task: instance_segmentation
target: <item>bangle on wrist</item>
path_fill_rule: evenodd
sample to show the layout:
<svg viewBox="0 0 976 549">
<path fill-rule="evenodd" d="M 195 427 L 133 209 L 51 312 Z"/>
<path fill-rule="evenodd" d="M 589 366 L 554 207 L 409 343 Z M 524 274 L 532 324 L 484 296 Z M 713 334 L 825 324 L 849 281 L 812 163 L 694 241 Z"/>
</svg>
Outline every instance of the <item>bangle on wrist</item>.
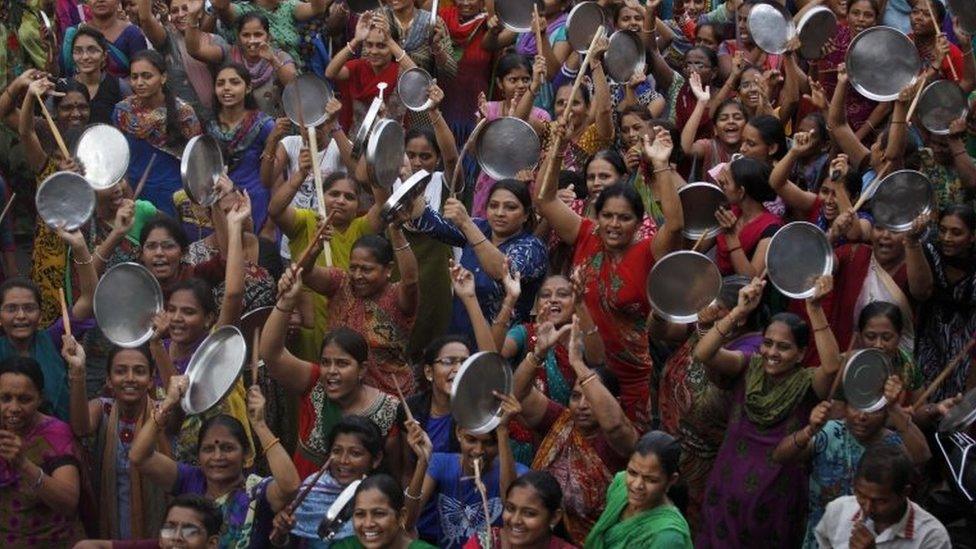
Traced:
<svg viewBox="0 0 976 549">
<path fill-rule="evenodd" d="M 723 331 L 721 327 L 719 322 L 716 322 L 713 327 L 722 337 L 724 339 L 728 338 L 729 334 L 729 332 L 727 332 Z"/>
<path fill-rule="evenodd" d="M 483 237 L 482 239 L 475 243 L 471 244 L 472 249 L 473 248 L 478 246 L 486 242 L 487 242 L 488 238 L 487 237 Z"/>
<path fill-rule="evenodd" d="M 395 57 L 395 62 L 399 63 L 405 58 L 407 54 L 406 51 L 402 50 L 400 55 Z"/>
<path fill-rule="evenodd" d="M 97 248 L 96 247 L 93 251 L 93 255 L 103 263 L 108 264 L 109 260 L 102 256 L 99 252 Z"/>
<path fill-rule="evenodd" d="M 94 260 L 93 256 L 90 253 L 87 261 L 79 261 L 77 257 L 75 256 L 72 257 L 72 262 L 77 265 L 83 266 L 92 264 Z"/>
<path fill-rule="evenodd" d="M 409 499 L 415 501 L 420 501 L 423 495 L 422 488 L 420 493 L 416 495 L 410 494 L 409 490 L 409 486 L 404 489 L 404 496 Z"/>
<path fill-rule="evenodd" d="M 280 438 L 276 438 L 272 441 L 266 445 L 262 447 L 262 453 L 266 455 L 270 449 L 274 448 L 274 446 L 280 444 Z"/>
<path fill-rule="evenodd" d="M 580 388 L 584 388 L 586 384 L 597 378 L 597 373 L 592 371 L 580 381 Z"/>
<path fill-rule="evenodd" d="M 37 478 L 33 483 L 30 488 L 31 492 L 36 492 L 40 487 L 43 481 L 44 473 L 42 468 L 38 467 L 39 471 L 39 474 Z"/>
<path fill-rule="evenodd" d="M 411 246 L 409 242 L 407 242 L 401 246 L 395 247 L 393 249 L 394 252 L 398 252 L 406 250 L 410 248 Z"/>
<path fill-rule="evenodd" d="M 588 337 L 594 335 L 598 333 L 599 329 L 595 324 L 592 329 L 584 331 L 583 334 L 584 337 Z"/>
<path fill-rule="evenodd" d="M 737 246 L 733 247 L 728 250 L 728 254 L 730 255 L 736 251 L 738 251 L 742 250 L 742 247 L 740 246 Z"/>
</svg>

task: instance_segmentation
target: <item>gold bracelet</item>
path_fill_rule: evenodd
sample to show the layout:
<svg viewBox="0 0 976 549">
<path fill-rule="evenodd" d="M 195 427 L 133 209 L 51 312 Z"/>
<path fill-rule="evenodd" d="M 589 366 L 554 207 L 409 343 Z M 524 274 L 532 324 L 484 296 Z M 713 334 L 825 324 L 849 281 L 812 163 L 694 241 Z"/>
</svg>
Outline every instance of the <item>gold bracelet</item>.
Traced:
<svg viewBox="0 0 976 549">
<path fill-rule="evenodd" d="M 585 385 L 597 377 L 597 373 L 595 372 L 591 372 L 591 373 L 587 375 L 584 379 L 580 381 L 580 388 L 586 387 L 585 386 Z"/>
<path fill-rule="evenodd" d="M 103 263 L 108 264 L 109 260 L 103 257 L 98 251 L 97 247 L 93 250 L 93 255 L 97 258 Z"/>
<path fill-rule="evenodd" d="M 270 449 L 271 449 L 276 445 L 280 444 L 280 438 L 276 437 L 272 442 L 262 448 L 262 452 L 266 455 Z"/>
<path fill-rule="evenodd" d="M 421 493 L 415 496 L 409 493 L 409 486 L 404 489 L 404 496 L 409 499 L 415 501 L 420 501 L 422 497 L 423 493 L 421 488 Z"/>
<path fill-rule="evenodd" d="M 395 62 L 399 63 L 406 57 L 407 53 L 404 49 L 399 57 L 395 57 Z"/>
<path fill-rule="evenodd" d="M 479 240 L 477 243 L 471 244 L 472 249 L 473 248 L 478 246 L 486 242 L 488 239 L 487 237 L 483 237 L 483 239 Z"/>
<path fill-rule="evenodd" d="M 729 334 L 725 332 L 723 332 L 718 321 L 714 325 L 714 329 L 721 335 L 723 339 L 728 338 Z"/>
<path fill-rule="evenodd" d="M 90 255 L 88 260 L 86 261 L 79 261 L 76 257 L 72 257 L 72 262 L 77 265 L 83 266 L 92 264 L 94 260 L 94 258 Z"/>
<path fill-rule="evenodd" d="M 409 242 L 408 242 L 403 245 L 398 247 L 394 247 L 392 251 L 397 252 L 403 251 L 407 249 L 411 246 Z"/>
</svg>

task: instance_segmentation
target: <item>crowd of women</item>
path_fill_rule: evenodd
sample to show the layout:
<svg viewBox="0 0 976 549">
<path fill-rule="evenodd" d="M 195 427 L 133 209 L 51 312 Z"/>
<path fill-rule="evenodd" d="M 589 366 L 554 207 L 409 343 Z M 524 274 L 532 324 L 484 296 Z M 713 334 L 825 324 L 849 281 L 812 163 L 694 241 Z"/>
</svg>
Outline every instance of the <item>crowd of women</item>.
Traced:
<svg viewBox="0 0 976 549">
<path fill-rule="evenodd" d="M 781 55 L 764 52 L 749 33 L 749 13 L 768 0 L 598 0 L 610 31 L 625 30 L 640 38 L 646 60 L 628 81 L 615 81 L 604 68 L 608 39 L 597 37 L 587 57 L 570 45 L 566 27 L 573 0 L 538 0 L 529 32 L 515 33 L 486 0 L 383 0 L 366 11 L 352 0 L 1 0 L 0 5 L 0 183 L 14 204 L 0 226 L 3 254 L 0 296 L 0 541 L 8 547 L 371 547 L 376 548 L 975 547 L 976 511 L 932 441 L 938 425 L 976 384 L 972 341 L 976 322 L 976 114 L 961 117 L 937 134 L 908 116 L 922 83 L 946 78 L 969 95 L 976 84 L 972 31 L 939 0 L 823 0 L 839 24 L 816 60 L 800 57 L 796 40 Z M 53 173 L 87 168 L 62 152 L 92 122 L 115 126 L 128 141 L 128 174 L 114 187 L 98 190 L 91 220 L 73 231 L 46 225 L 34 211 L 34 191 Z M 268 312 L 257 351 L 264 365 L 257 377 L 242 376 L 216 406 L 199 415 L 183 412 L 187 366 L 207 335 L 261 308 Z M 134 348 L 115 347 L 97 324 L 92 306 L 100 275 L 125 261 L 140 264 L 159 282 L 166 302 L 147 344 Z M 853 89 L 844 60 L 854 36 L 883 24 L 905 33 L 922 59 L 922 74 L 893 101 L 873 101 Z M 694 248 L 712 259 L 723 277 L 721 292 L 690 324 L 672 322 L 648 302 L 647 274 L 668 253 Z M 798 219 L 820 227 L 833 247 L 833 272 L 817 279 L 811 297 L 791 300 L 766 281 L 767 248 L 780 227 Z M 459 426 L 451 412 L 452 387 L 462 364 L 480 350 L 497 353 L 510 364 L 514 390 L 498 394 L 497 427 L 487 433 Z M 494 180 L 463 147 L 479 122 L 503 117 L 528 121 L 543 146 L 536 166 L 510 179 Z M 852 208 L 870 181 L 900 168 L 925 174 L 935 197 L 931 210 L 900 233 L 876 224 L 870 208 Z M 405 131 L 403 167 L 393 189 L 378 182 L 351 140 L 375 98 Z M 892 367 L 881 406 L 869 412 L 845 401 L 836 381 L 852 350 L 880 349 Z M 188 139 L 205 134 L 217 139 L 226 164 L 211 206 L 198 205 L 181 186 L 180 162 Z M 318 74 L 335 92 L 319 125 L 301 130 L 284 117 L 282 91 L 301 74 Z M 688 240 L 680 189 L 697 180 L 718 185 L 727 203 L 716 212 L 717 237 Z M 408 110 L 396 92 L 399 75 L 415 66 L 434 76 L 424 110 Z M 381 210 L 393 190 L 422 169 L 433 175 L 414 204 L 392 219 Z M 328 510 L 356 482 L 345 520 Z M 787 0 L 783 8 L 794 14 L 819 1 Z M 925 392 L 954 356 L 958 367 Z"/>
</svg>

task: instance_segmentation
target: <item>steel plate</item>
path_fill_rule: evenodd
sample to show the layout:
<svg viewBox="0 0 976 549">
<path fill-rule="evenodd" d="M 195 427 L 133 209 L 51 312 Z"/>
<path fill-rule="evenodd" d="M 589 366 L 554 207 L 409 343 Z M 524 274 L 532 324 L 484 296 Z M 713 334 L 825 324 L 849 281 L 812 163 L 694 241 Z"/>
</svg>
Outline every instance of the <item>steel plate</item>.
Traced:
<svg viewBox="0 0 976 549">
<path fill-rule="evenodd" d="M 570 12 L 566 21 L 566 34 L 568 43 L 579 53 L 585 53 L 588 49 L 593 38 L 599 28 L 606 25 L 606 15 L 598 3 L 594 1 L 587 1 L 576 4 Z"/>
<path fill-rule="evenodd" d="M 776 54 L 781 54 L 786 51 L 787 42 L 796 34 L 796 29 L 788 14 L 781 8 L 768 4 L 755 4 L 751 10 L 747 21 L 749 33 L 756 45 L 765 52 Z"/>
<path fill-rule="evenodd" d="M 74 146 L 72 155 L 79 160 L 84 170 L 84 175 L 93 189 L 98 190 L 111 188 L 115 185 L 124 177 L 129 165 L 130 155 L 128 142 L 122 132 L 109 124 L 94 124 L 87 127 L 79 137 Z"/>
<path fill-rule="evenodd" d="M 947 0 L 948 8 L 952 15 L 958 18 L 961 26 L 964 31 L 971 34 L 976 34 L 976 3 L 972 0 Z"/>
<path fill-rule="evenodd" d="M 923 127 L 933 134 L 942 135 L 948 135 L 951 122 L 959 118 L 965 117 L 968 112 L 968 105 L 966 95 L 957 84 L 950 80 L 939 80 L 929 84 L 923 91 L 919 99 L 916 112 Z"/>
<path fill-rule="evenodd" d="M 218 403 L 229 393 L 240 374 L 247 356 L 247 345 L 245 339 L 238 328 L 234 326 L 223 326 L 208 336 L 192 356 L 185 373 L 189 379 L 189 385 L 181 401 L 181 406 L 186 413 L 191 415 L 204 413 Z"/>
<path fill-rule="evenodd" d="M 415 67 L 402 73 L 399 78 L 397 84 L 397 91 L 401 101 L 405 107 L 412 111 L 417 112 L 426 111 L 432 103 L 429 98 L 429 88 L 434 79 L 423 68 Z"/>
<path fill-rule="evenodd" d="M 698 313 L 712 303 L 719 294 L 722 287 L 722 276 L 717 266 L 706 256 L 698 252 L 687 250 L 680 250 L 668 254 L 656 262 L 647 278 L 647 291 L 648 299 L 655 311 L 668 320 L 677 323 L 690 323 L 698 320 Z"/>
<path fill-rule="evenodd" d="M 884 386 L 887 379 L 892 373 L 892 368 L 889 359 L 885 353 L 877 349 L 870 348 L 856 351 L 852 353 L 843 370 L 842 386 L 845 400 L 847 404 L 863 412 L 870 413 L 880 410 L 888 404 L 884 394 Z"/>
<path fill-rule="evenodd" d="M 310 128 L 319 126 L 327 118 L 326 105 L 333 96 L 333 92 L 325 81 L 312 73 L 306 73 L 299 76 L 285 87 L 281 96 L 282 106 L 288 118 L 296 125 Z"/>
<path fill-rule="evenodd" d="M 394 191 L 384 204 L 381 211 L 381 216 L 384 221 L 388 223 L 394 221 L 398 213 L 410 207 L 416 197 L 424 193 L 431 178 L 432 174 L 422 169 L 415 173 Z"/>
<path fill-rule="evenodd" d="M 976 420 L 976 388 L 968 391 L 960 402 L 948 411 L 939 424 L 938 430 L 943 432 L 952 431 L 966 431 Z"/>
<path fill-rule="evenodd" d="M 909 230 L 915 218 L 922 214 L 930 212 L 935 198 L 931 182 L 925 175 L 920 172 L 911 170 L 900 170 L 885 177 L 880 183 L 871 200 L 871 206 L 875 224 L 895 232 L 904 232 Z"/>
<path fill-rule="evenodd" d="M 403 165 L 405 145 L 404 140 L 405 133 L 402 126 L 396 121 L 385 119 L 376 123 L 371 133 L 366 150 L 367 170 L 373 183 L 384 188 L 391 189 L 393 184 L 399 176 L 400 169 Z"/>
<path fill-rule="evenodd" d="M 185 147 L 181 161 L 181 176 L 183 187 L 189 198 L 196 204 L 207 207 L 213 204 L 217 198 L 215 187 L 216 182 L 224 170 L 224 166 L 221 149 L 215 138 L 207 133 L 190 139 Z"/>
<path fill-rule="evenodd" d="M 836 33 L 837 29 L 837 18 L 831 9 L 823 6 L 816 6 L 807 11 L 797 24 L 797 31 L 801 44 L 799 52 L 803 58 L 812 60 L 821 58 L 823 48 Z"/>
<path fill-rule="evenodd" d="M 150 339 L 153 333 L 153 317 L 162 311 L 164 306 L 164 297 L 157 279 L 142 265 L 135 263 L 121 263 L 111 268 L 101 277 L 96 288 L 93 301 L 94 315 L 99 327 L 108 340 L 120 347 L 129 348 L 138 347 Z"/>
<path fill-rule="evenodd" d="M 79 228 L 88 222 L 93 212 L 96 200 L 94 191 L 86 179 L 77 173 L 64 171 L 54 173 L 45 179 L 38 188 L 35 195 L 35 203 L 38 214 L 48 226 L 55 229 L 61 226 L 69 232 Z"/>
<path fill-rule="evenodd" d="M 688 239 L 697 240 L 703 233 L 707 233 L 706 239 L 719 235 L 721 228 L 715 216 L 716 211 L 722 206 L 727 204 L 727 198 L 721 188 L 711 183 L 705 182 L 694 182 L 680 188 L 678 194 L 682 205 L 684 217 L 684 228 L 681 233 Z"/>
<path fill-rule="evenodd" d="M 604 55 L 603 62 L 607 73 L 615 83 L 627 83 L 637 71 L 643 73 L 646 67 L 644 47 L 638 35 L 632 31 L 621 30 L 615 32 L 610 36 L 608 48 Z"/>
<path fill-rule="evenodd" d="M 352 155 L 357 161 L 362 154 L 365 147 L 371 131 L 377 120 L 383 101 L 376 97 L 371 104 L 359 127 L 356 131 L 355 135 L 353 139 Z"/>
<path fill-rule="evenodd" d="M 846 67 L 852 87 L 866 98 L 878 101 L 891 101 L 896 100 L 902 89 L 916 81 L 921 67 L 921 60 L 914 44 L 905 34 L 893 28 L 884 26 L 875 26 L 862 31 L 851 41 L 846 56 Z"/>
<path fill-rule="evenodd" d="M 807 222 L 792 222 L 779 229 L 771 240 L 766 252 L 766 262 L 769 280 L 782 294 L 794 299 L 806 299 L 814 294 L 816 279 L 833 271 L 834 253 L 825 233 L 817 226 Z"/>
<path fill-rule="evenodd" d="M 535 0 L 535 2 L 524 0 L 495 0 L 494 5 L 495 12 L 502 24 L 511 31 L 518 33 L 528 33 L 532 32 L 533 3 L 536 6 L 541 16 L 544 11 L 544 4 L 543 0 Z"/>
<path fill-rule="evenodd" d="M 514 178 L 519 171 L 530 168 L 538 162 L 541 150 L 540 139 L 529 123 L 514 117 L 502 117 L 487 123 L 478 136 L 475 146 L 475 152 L 478 163 L 482 170 L 495 180 Z"/>
<path fill-rule="evenodd" d="M 513 386 L 513 374 L 508 362 L 499 354 L 491 352 L 479 352 L 466 359 L 459 369 L 452 384 L 450 402 L 451 413 L 456 424 L 474 434 L 478 435 L 490 432 L 498 425 L 501 406 L 500 401 L 493 395 L 493 391 L 503 394 L 510 394 Z"/>
<path fill-rule="evenodd" d="M 319 525 L 317 532 L 320 539 L 328 541 L 334 539 L 344 525 L 351 518 L 354 508 L 354 502 L 355 494 L 362 480 L 354 480 L 339 493 L 324 515 Z"/>
</svg>

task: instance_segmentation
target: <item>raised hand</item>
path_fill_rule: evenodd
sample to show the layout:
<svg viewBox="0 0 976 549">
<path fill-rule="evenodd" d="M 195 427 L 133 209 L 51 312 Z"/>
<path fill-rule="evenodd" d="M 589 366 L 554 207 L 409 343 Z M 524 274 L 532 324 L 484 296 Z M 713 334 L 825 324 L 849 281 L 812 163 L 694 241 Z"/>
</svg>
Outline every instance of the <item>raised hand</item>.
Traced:
<svg viewBox="0 0 976 549">
<path fill-rule="evenodd" d="M 793 139 L 793 150 L 798 154 L 802 156 L 810 152 L 814 149 L 814 142 L 813 137 L 812 132 L 795 132 Z"/>
<path fill-rule="evenodd" d="M 810 414 L 809 421 L 810 435 L 813 435 L 820 431 L 825 424 L 830 419 L 832 403 L 829 401 L 823 401 L 814 407 Z"/>
<path fill-rule="evenodd" d="M 557 329 L 552 322 L 546 321 L 537 325 L 537 335 L 535 347 L 533 352 L 538 356 L 543 356 L 565 335 L 569 333 L 572 327 L 571 323 L 566 324 Z"/>
<path fill-rule="evenodd" d="M 646 160 L 651 162 L 656 165 L 668 165 L 673 148 L 673 144 L 670 132 L 666 129 L 656 125 L 653 130 L 654 132 L 653 143 L 650 135 L 642 135 L 642 152 Z"/>
<path fill-rule="evenodd" d="M 252 425 L 259 425 L 265 422 L 265 412 L 266 400 L 259 386 L 255 384 L 248 389 L 246 404 L 248 417 Z"/>
<path fill-rule="evenodd" d="M 514 395 L 500 393 L 497 391 L 493 391 L 493 395 L 499 400 L 501 404 L 499 428 L 507 428 L 508 425 L 512 418 L 521 413 L 522 409 L 521 405 Z"/>
<path fill-rule="evenodd" d="M 816 108 L 821 111 L 827 111 L 829 104 L 825 91 L 820 83 L 811 79 L 810 81 L 811 94 L 803 94 L 803 98 L 810 102 Z"/>
<path fill-rule="evenodd" d="M 453 290 L 455 295 L 462 299 L 467 298 L 476 298 L 476 292 L 473 274 L 462 266 L 451 260 L 450 275 Z"/>
<path fill-rule="evenodd" d="M 447 198 L 443 207 L 443 217 L 451 222 L 456 226 L 460 228 L 470 221 L 470 218 L 466 209 L 463 203 L 455 198 Z"/>
<path fill-rule="evenodd" d="M 160 414 L 167 414 L 173 407 L 177 406 L 188 388 L 189 384 L 189 378 L 185 375 L 171 376 L 164 400 L 160 406 Z"/>
<path fill-rule="evenodd" d="M 832 291 L 833 285 L 833 279 L 832 275 L 822 275 L 816 279 L 814 287 L 814 294 L 807 299 L 807 302 L 814 305 L 820 305 L 825 297 Z"/>
<path fill-rule="evenodd" d="M 162 311 L 153 316 L 152 320 L 153 328 L 153 332 L 151 338 L 154 341 L 160 341 L 167 336 L 171 321 L 172 318 L 170 312 Z"/>
<path fill-rule="evenodd" d="M 904 389 L 904 384 L 898 375 L 892 374 L 885 381 L 883 392 L 885 398 L 889 406 L 896 406 L 900 401 L 902 393 Z"/>
<path fill-rule="evenodd" d="M 301 277 L 303 269 L 293 263 L 289 268 L 285 269 L 278 283 L 278 290 L 279 300 L 287 303 L 293 306 L 301 291 L 302 283 Z"/>
<path fill-rule="evenodd" d="M 245 189 L 239 196 L 238 199 L 231 209 L 226 215 L 229 226 L 239 229 L 243 226 L 245 222 L 251 218 L 251 201 L 248 193 Z"/>
<path fill-rule="evenodd" d="M 503 267 L 503 276 L 502 283 L 505 290 L 506 298 L 516 302 L 521 294 L 521 285 L 520 281 L 521 277 L 521 273 L 518 271 L 512 272 L 510 259 L 506 256 Z"/>
<path fill-rule="evenodd" d="M 701 103 L 706 103 L 711 100 L 710 86 L 705 86 L 703 87 L 700 75 L 696 72 L 693 72 L 689 78 L 689 84 L 693 93 L 698 101 Z"/>
<path fill-rule="evenodd" d="M 434 111 L 438 109 L 445 96 L 444 92 L 437 84 L 435 79 L 428 88 L 428 98 L 430 102 L 430 106 L 428 107 L 428 111 Z"/>
<path fill-rule="evenodd" d="M 405 427 L 407 431 L 407 442 L 417 459 L 429 464 L 433 451 L 433 445 L 427 433 L 423 430 L 418 422 L 415 420 L 405 422 Z M 404 407 L 407 404 L 403 403 Z"/>
<path fill-rule="evenodd" d="M 762 294 L 766 284 L 764 279 L 755 278 L 748 284 L 739 290 L 738 301 L 735 307 L 741 315 L 737 318 L 743 318 L 756 309 L 762 300 Z"/>
<path fill-rule="evenodd" d="M 84 349 L 71 334 L 63 334 L 62 339 L 62 347 L 61 354 L 68 366 L 70 371 L 79 371 L 84 372 L 86 356 Z"/>
</svg>

